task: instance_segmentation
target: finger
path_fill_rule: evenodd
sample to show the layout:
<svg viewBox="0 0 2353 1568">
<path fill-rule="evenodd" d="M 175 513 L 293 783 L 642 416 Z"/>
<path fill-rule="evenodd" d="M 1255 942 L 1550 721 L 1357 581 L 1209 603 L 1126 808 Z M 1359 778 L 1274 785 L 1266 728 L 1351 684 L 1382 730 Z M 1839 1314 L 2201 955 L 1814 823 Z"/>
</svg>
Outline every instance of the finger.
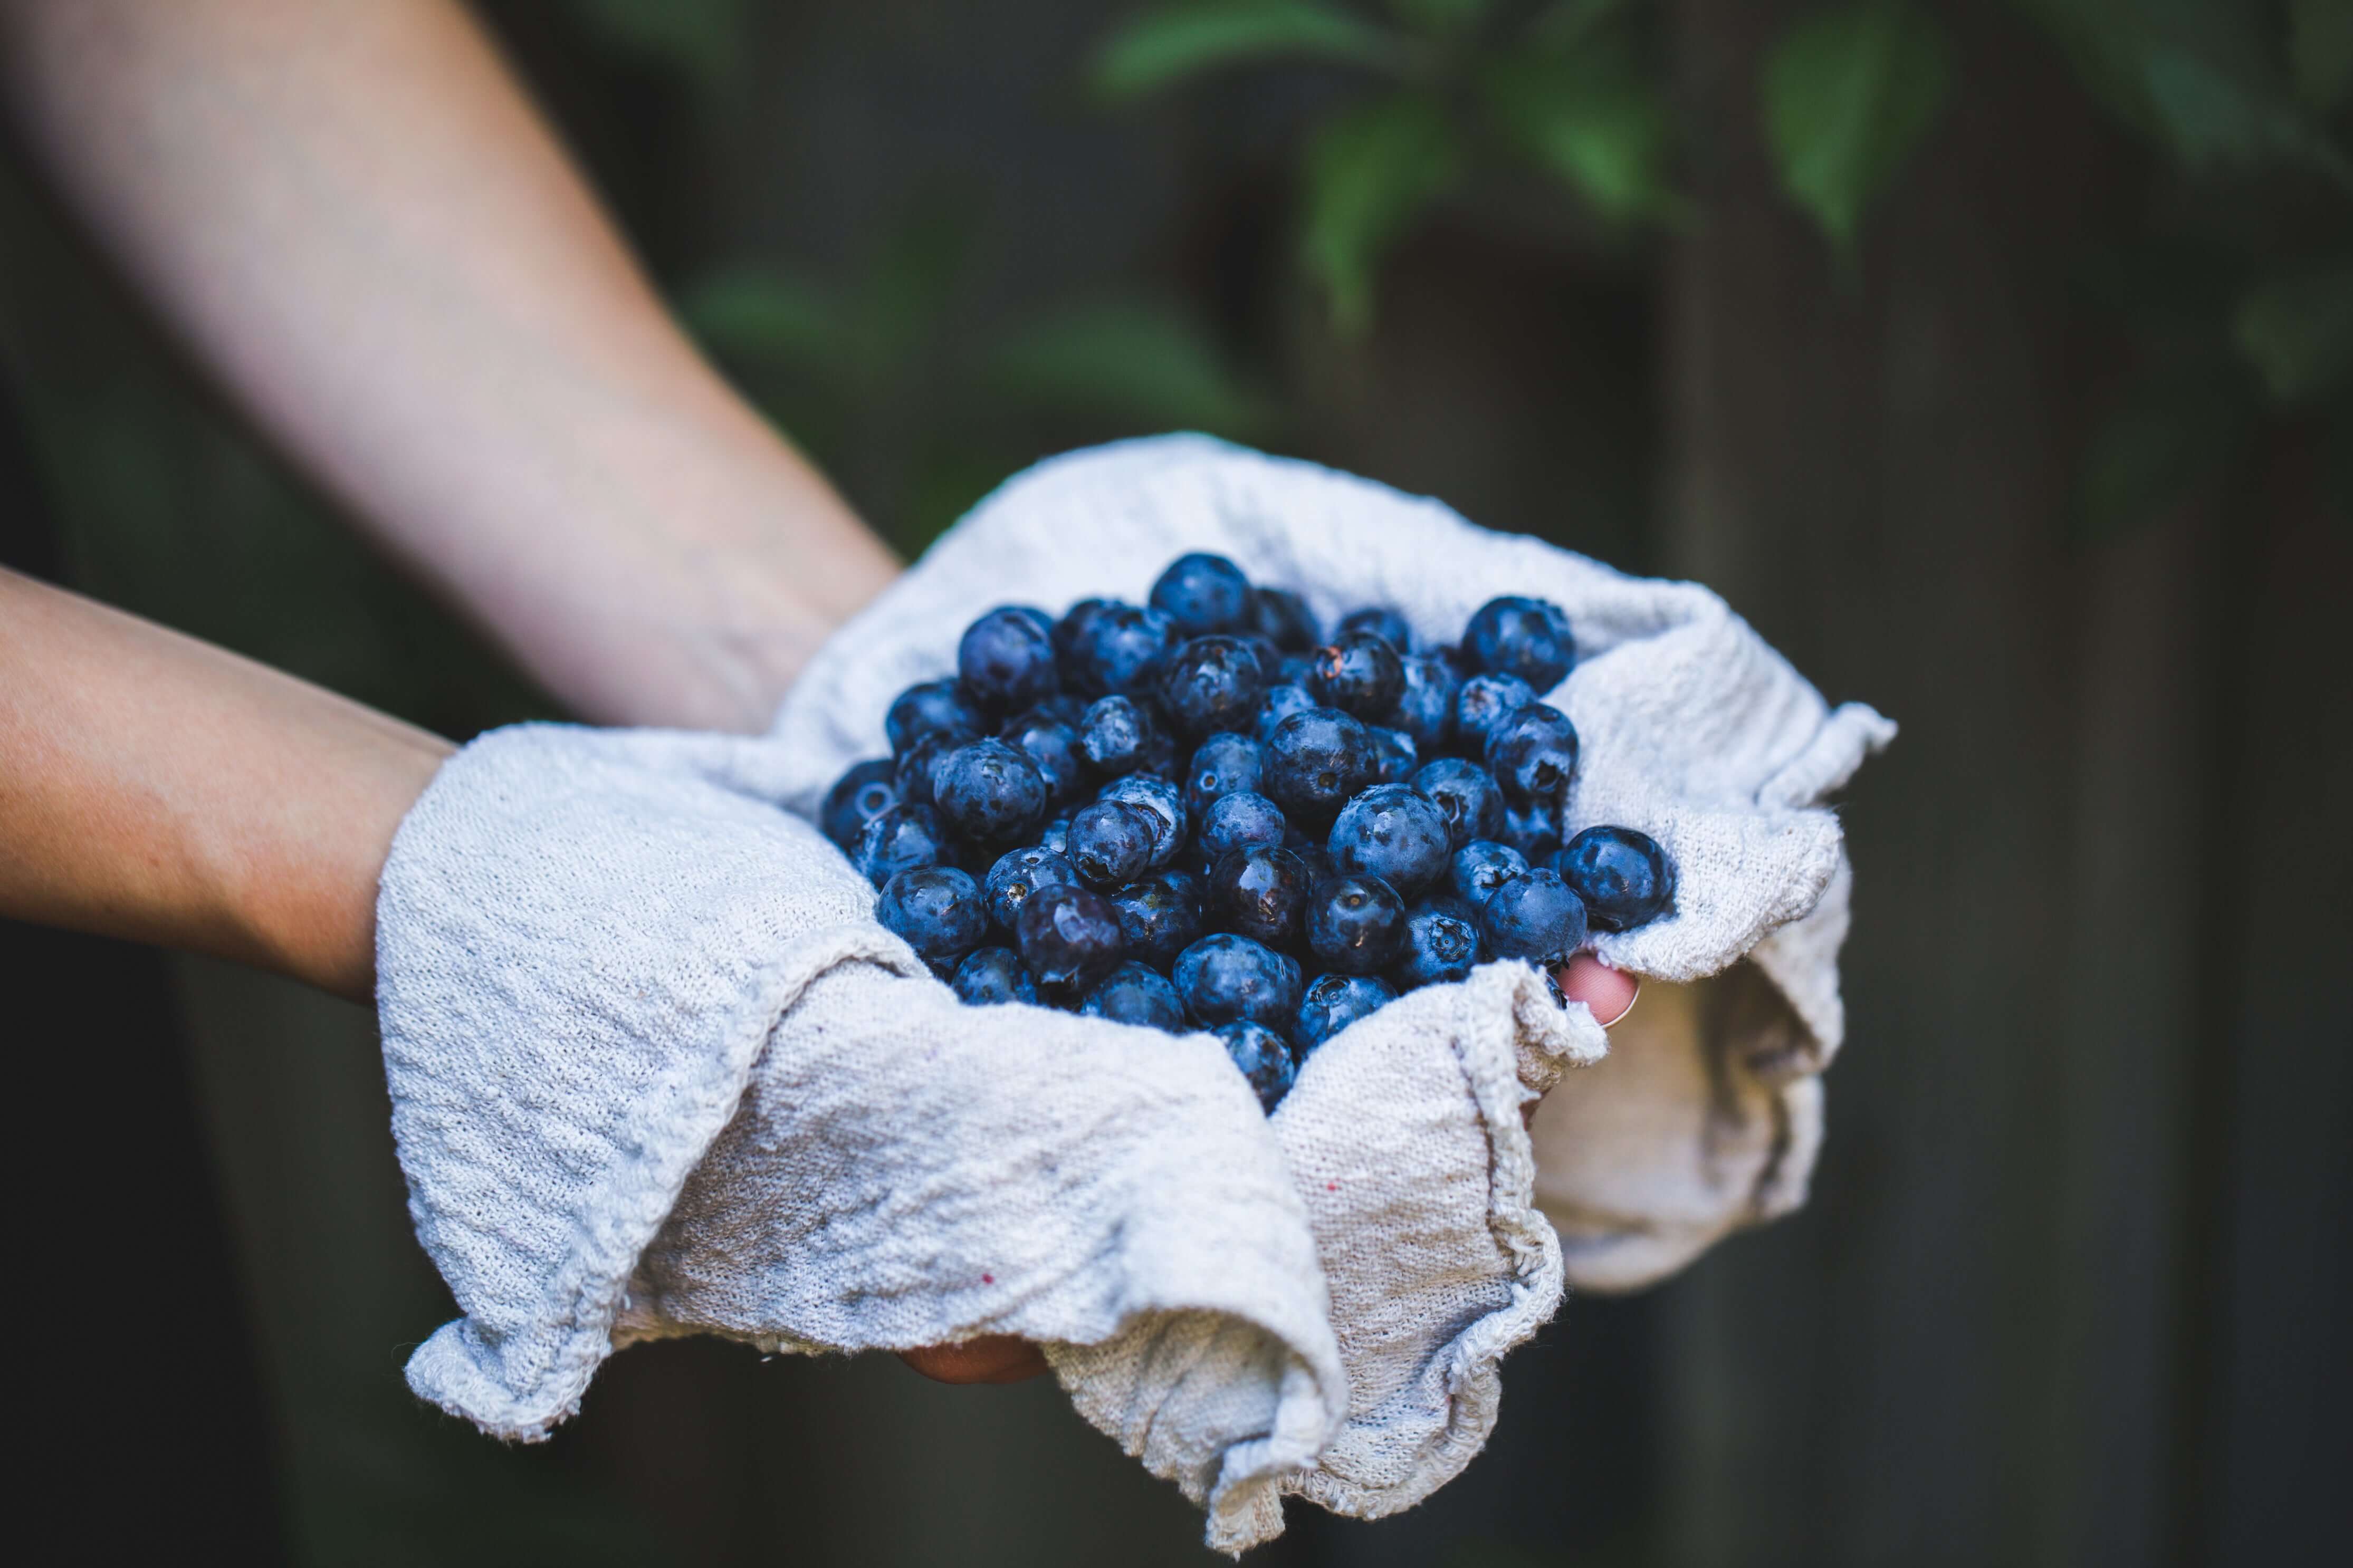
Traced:
<svg viewBox="0 0 2353 1568">
<path fill-rule="evenodd" d="M 1589 953 L 1579 952 L 1556 973 L 1564 994 L 1572 1000 L 1585 1003 L 1599 1024 L 1607 1028 L 1620 1022 L 1631 1008 L 1640 992 L 1639 978 L 1611 968 Z"/>
<path fill-rule="evenodd" d="M 985 1335 L 954 1344 L 925 1347 L 901 1352 L 901 1359 L 919 1373 L 940 1382 L 956 1384 L 1014 1383 L 1048 1371 L 1046 1361 L 1036 1346 L 1013 1335 Z"/>
</svg>

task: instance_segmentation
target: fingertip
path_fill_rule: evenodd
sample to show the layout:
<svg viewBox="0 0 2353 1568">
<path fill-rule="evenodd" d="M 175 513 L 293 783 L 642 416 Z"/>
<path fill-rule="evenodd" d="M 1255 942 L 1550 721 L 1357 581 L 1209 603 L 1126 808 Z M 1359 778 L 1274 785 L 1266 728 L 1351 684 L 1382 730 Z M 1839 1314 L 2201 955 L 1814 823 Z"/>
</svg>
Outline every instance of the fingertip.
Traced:
<svg viewBox="0 0 2353 1568">
<path fill-rule="evenodd" d="M 1640 978 L 1612 968 L 1589 952 L 1578 952 L 1557 973 L 1562 991 L 1571 1000 L 1584 1003 L 1603 1028 L 1617 1025 L 1631 1009 L 1640 994 Z"/>
</svg>

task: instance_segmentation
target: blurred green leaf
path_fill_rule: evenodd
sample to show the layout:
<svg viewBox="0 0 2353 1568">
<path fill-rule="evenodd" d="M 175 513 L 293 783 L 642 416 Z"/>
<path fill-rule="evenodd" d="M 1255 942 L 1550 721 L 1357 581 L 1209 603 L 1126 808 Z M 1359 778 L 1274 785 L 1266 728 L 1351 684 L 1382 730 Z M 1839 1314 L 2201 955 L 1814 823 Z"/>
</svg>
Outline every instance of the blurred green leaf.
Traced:
<svg viewBox="0 0 2353 1568">
<path fill-rule="evenodd" d="M 1939 28 L 1920 11 L 1897 0 L 1865 0 L 1864 4 L 1817 14 L 1799 23 L 1774 47 L 1765 65 L 1761 88 L 1767 139 L 1783 185 L 1841 248 L 1852 244 L 1863 208 L 1923 136 L 1943 102 L 1950 79 L 1949 49 Z"/>
<path fill-rule="evenodd" d="M 2155 522 L 2218 475 L 2243 448 L 2258 417 L 2249 392 L 2227 364 L 2203 363 L 2179 367 L 2135 385 L 2112 407 L 2095 432 L 2085 455 L 2081 481 L 2080 532 L 2086 542 L 2109 542 Z"/>
<path fill-rule="evenodd" d="M 2327 115 L 2344 102 L 2353 84 L 2353 4 L 2346 0 L 2287 0 L 2290 57 L 2299 98 L 2314 111 Z"/>
<path fill-rule="evenodd" d="M 743 37 L 748 0 L 571 0 L 588 24 L 618 47 L 664 61 L 707 85 L 721 85 L 732 79 L 744 57 Z"/>
<path fill-rule="evenodd" d="M 1622 223 L 1663 214 L 1674 205 L 1663 174 L 1671 132 L 1667 111 L 1659 90 L 1623 51 L 1588 47 L 1562 57 L 1525 54 L 1495 66 L 1481 83 L 1487 103 L 1506 136 L 1536 163 L 1567 183 L 1611 222 Z"/>
<path fill-rule="evenodd" d="M 842 331 L 841 311 L 820 288 L 772 271 L 744 268 L 713 275 L 688 288 L 677 302 L 680 315 L 696 337 L 716 353 L 751 361 L 804 363 L 827 361 L 840 353 Z"/>
<path fill-rule="evenodd" d="M 1303 263 L 1327 291 L 1335 324 L 1345 333 L 1358 334 L 1371 324 L 1375 270 L 1383 253 L 1419 211 L 1454 181 L 1462 162 L 1459 138 L 1440 104 L 1418 93 L 1398 93 L 1360 105 L 1323 125 L 1307 146 L 1304 172 L 1307 206 L 1303 235 Z"/>
<path fill-rule="evenodd" d="M 1239 437 L 1264 429 L 1271 420 L 1273 405 L 1231 374 L 1200 326 L 1164 304 L 1117 300 L 1071 308 L 1033 321 L 1008 340 L 990 358 L 992 382 L 1004 393 L 1042 408 L 1111 417 L 1142 433 L 1184 427 Z"/>
<path fill-rule="evenodd" d="M 1399 20 L 1423 33 L 1442 37 L 1453 37 L 1472 28 L 1492 8 L 1492 0 L 1389 0 L 1389 9 Z"/>
<path fill-rule="evenodd" d="M 870 374 L 884 374 L 905 363 L 927 342 L 939 336 L 968 261 L 977 224 L 976 215 L 956 203 L 923 206 L 892 231 L 868 272 L 867 285 L 860 298 L 858 348 L 862 369 Z"/>
<path fill-rule="evenodd" d="M 2275 277 L 2257 285 L 2242 298 L 2232 316 L 2232 337 L 2239 349 L 2256 368 L 2272 397 L 2282 403 L 2303 403 L 2333 386 L 2353 365 L 2353 263 L 2338 263 Z"/>
<path fill-rule="evenodd" d="M 1560 53 L 1577 45 L 1623 11 L 1629 0 L 1556 0 L 1532 18 L 1522 37 L 1526 46 Z"/>
<path fill-rule="evenodd" d="M 1107 97 L 1121 100 L 1150 91 L 1187 77 L 1225 66 L 1284 58 L 1304 58 L 1363 66 L 1392 65 L 1402 56 L 1401 39 L 1344 10 L 1311 0 L 1198 0 L 1146 13 L 1120 27 L 1101 48 L 1088 75 L 1095 90 Z"/>
</svg>

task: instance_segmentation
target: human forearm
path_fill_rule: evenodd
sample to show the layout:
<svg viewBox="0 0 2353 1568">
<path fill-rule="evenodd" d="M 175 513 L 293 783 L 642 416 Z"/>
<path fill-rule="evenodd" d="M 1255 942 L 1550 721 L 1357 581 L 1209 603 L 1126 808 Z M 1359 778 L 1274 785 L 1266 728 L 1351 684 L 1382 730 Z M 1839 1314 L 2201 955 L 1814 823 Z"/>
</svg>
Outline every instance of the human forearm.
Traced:
<svg viewBox="0 0 2353 1568">
<path fill-rule="evenodd" d="M 373 994 L 375 889 L 394 830 L 450 748 L 440 739 L 223 651 L 55 589 L 0 571 L 0 914 L 218 954 L 284 973 L 359 1000 Z"/>
<path fill-rule="evenodd" d="M 815 645 L 887 580 L 895 565 L 826 483 L 721 382 L 680 335 L 582 184 L 467 16 L 447 0 L 0 0 L 15 102 L 56 177 L 140 283 L 265 426 L 415 571 L 438 585 L 576 711 L 602 721 L 758 728 Z"/>
</svg>

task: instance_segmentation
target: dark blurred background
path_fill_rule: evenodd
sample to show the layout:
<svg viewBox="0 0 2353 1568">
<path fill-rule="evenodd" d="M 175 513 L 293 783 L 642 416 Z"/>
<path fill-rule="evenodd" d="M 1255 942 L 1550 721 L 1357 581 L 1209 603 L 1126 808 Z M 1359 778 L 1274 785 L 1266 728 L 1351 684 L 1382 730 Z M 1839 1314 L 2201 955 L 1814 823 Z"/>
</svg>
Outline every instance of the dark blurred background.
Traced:
<svg viewBox="0 0 2353 1568">
<path fill-rule="evenodd" d="M 1835 699 L 1868 700 L 1905 726 L 1845 809 L 1861 883 L 1846 973 L 1852 1021 L 1812 1205 L 1637 1299 L 1578 1299 L 1512 1363 L 1496 1440 L 1462 1479 L 1413 1514 L 1367 1526 L 1298 1510 L 1267 1564 L 2280 1563 L 2345 1551 L 2353 1064 L 2353 5 L 2344 0 L 1475 0 L 756 4 L 750 0 L 501 0 L 482 9 L 697 335 L 908 552 L 1007 473 L 1068 445 L 1188 426 L 1350 468 L 1637 571 L 1704 578 Z M 1074 1417 L 1051 1386 L 949 1390 L 885 1361 L 769 1360 L 709 1342 L 630 1350 L 552 1444 L 506 1449 L 411 1401 L 400 1364 L 452 1306 L 408 1235 L 370 1017 L 274 980 L 202 962 L 157 963 L 150 986 L 77 990 L 88 943 L 0 932 L 25 1131 L 12 1141 L 37 1381 L 19 1408 L 40 1489 L 109 1488 L 83 1542 L 127 1527 L 302 1563 L 1196 1563 L 1198 1517 Z M 66 581 L 455 735 L 553 710 L 381 565 L 220 406 L 11 157 L 0 170 L 5 371 L 33 439 L 0 465 L 0 506 L 62 520 Z"/>
</svg>

